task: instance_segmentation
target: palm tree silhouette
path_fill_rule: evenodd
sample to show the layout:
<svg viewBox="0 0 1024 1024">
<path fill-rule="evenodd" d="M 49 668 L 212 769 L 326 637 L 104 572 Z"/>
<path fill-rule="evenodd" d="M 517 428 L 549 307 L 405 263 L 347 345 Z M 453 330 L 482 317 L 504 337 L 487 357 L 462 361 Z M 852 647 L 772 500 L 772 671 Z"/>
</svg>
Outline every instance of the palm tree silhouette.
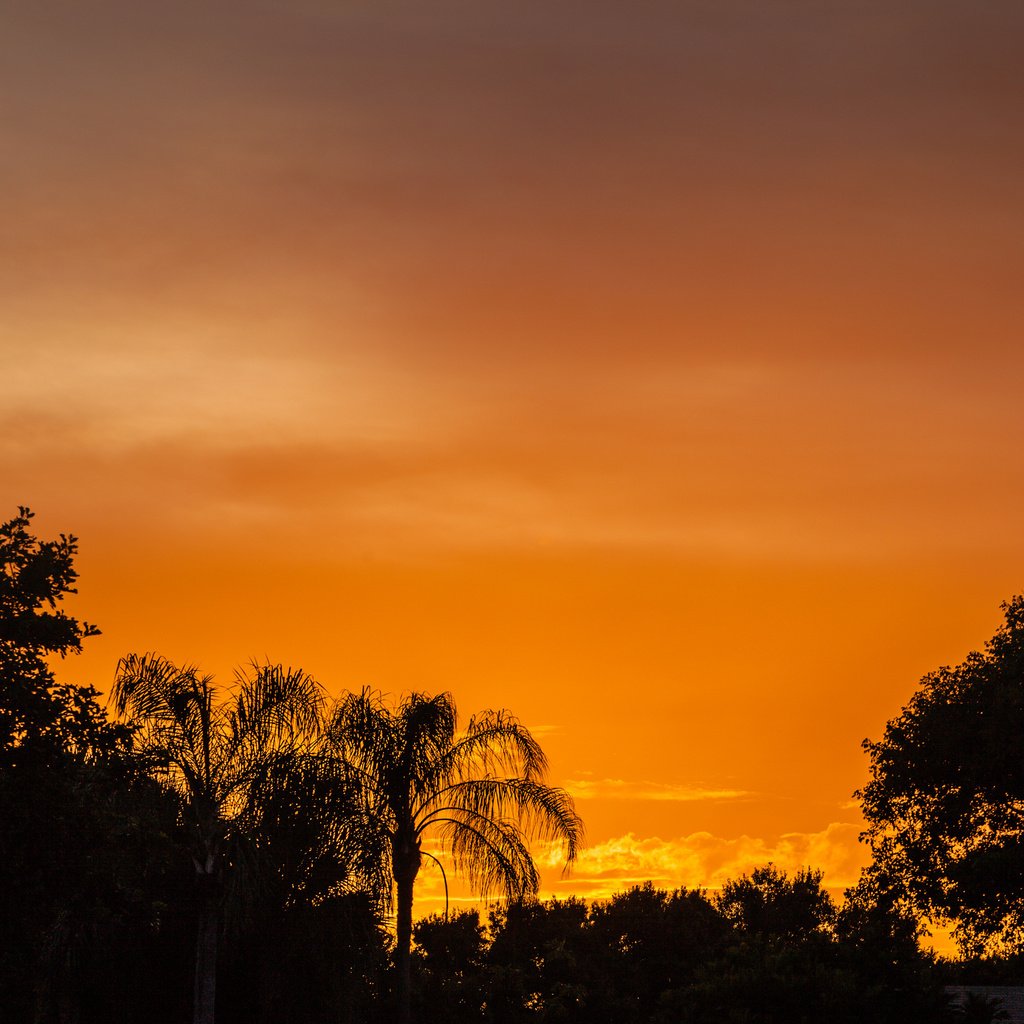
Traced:
<svg viewBox="0 0 1024 1024">
<path fill-rule="evenodd" d="M 427 834 L 436 838 L 452 864 L 482 895 L 499 888 L 511 899 L 537 893 L 540 879 L 526 841 L 534 835 L 562 841 L 567 865 L 575 859 L 584 830 L 569 794 L 542 782 L 548 764 L 542 749 L 526 728 L 506 710 L 484 712 L 470 719 L 464 733 L 457 733 L 457 711 L 451 694 L 409 694 L 392 710 L 379 695 L 367 690 L 345 697 L 336 705 L 326 733 L 327 743 L 362 787 L 368 833 L 378 837 L 396 894 L 396 967 L 399 1023 L 408 1024 L 410 1017 L 410 952 L 414 884 L 424 856 L 435 858 L 421 847 Z"/>
<path fill-rule="evenodd" d="M 134 748 L 149 761 L 152 774 L 170 786 L 180 797 L 200 894 L 195 977 L 194 1024 L 214 1024 L 217 942 L 221 908 L 220 887 L 228 850 L 259 812 L 260 801 L 274 777 L 280 778 L 288 762 L 306 748 L 319 731 L 323 719 L 324 695 L 318 683 L 301 671 L 253 663 L 250 671 L 237 670 L 233 689 L 221 701 L 211 676 L 201 674 L 195 666 L 179 667 L 157 654 L 130 655 L 120 660 L 110 698 L 118 714 L 135 729 Z"/>
</svg>

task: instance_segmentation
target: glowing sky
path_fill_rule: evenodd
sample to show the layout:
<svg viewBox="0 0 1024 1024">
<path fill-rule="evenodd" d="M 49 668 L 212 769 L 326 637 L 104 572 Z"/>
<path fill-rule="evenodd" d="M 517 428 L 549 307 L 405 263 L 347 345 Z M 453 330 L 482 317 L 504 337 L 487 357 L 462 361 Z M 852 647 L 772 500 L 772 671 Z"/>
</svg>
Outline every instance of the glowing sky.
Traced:
<svg viewBox="0 0 1024 1024">
<path fill-rule="evenodd" d="M 96 3 L 0 3 L 0 343 L 3 347 L 0 454 L 6 517 L 30 503 L 43 536 L 69 530 L 82 538 L 80 612 L 105 631 L 65 673 L 105 688 L 120 654 L 153 649 L 223 674 L 253 655 L 303 665 L 330 688 L 452 689 L 464 711 L 506 705 L 537 729 L 552 760 L 552 779 L 576 792 L 591 844 L 572 879 L 548 887 L 593 896 L 650 876 L 663 885 L 714 883 L 764 862 L 825 867 L 832 886 L 853 882 L 861 859 L 854 791 L 866 778 L 860 740 L 878 735 L 928 669 L 959 660 L 999 625 L 998 603 L 1023 587 L 1022 273 L 1024 269 L 1024 8 L 1017 2 L 778 0 L 497 0 Z"/>
</svg>

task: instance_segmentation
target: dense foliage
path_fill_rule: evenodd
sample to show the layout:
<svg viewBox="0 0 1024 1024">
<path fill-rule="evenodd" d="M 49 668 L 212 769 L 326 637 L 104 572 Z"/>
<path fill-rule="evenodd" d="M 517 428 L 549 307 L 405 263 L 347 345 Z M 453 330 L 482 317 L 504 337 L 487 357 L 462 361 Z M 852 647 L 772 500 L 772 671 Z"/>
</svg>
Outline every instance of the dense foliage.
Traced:
<svg viewBox="0 0 1024 1024">
<path fill-rule="evenodd" d="M 0 525 L 0 767 L 62 759 L 66 753 L 83 757 L 98 751 L 110 752 L 125 735 L 109 725 L 96 702 L 96 690 L 56 682 L 48 658 L 81 652 L 83 640 L 98 633 L 96 627 L 68 615 L 61 604 L 65 596 L 75 593 L 77 538 L 62 534 L 57 541 L 41 541 L 29 532 L 34 513 L 22 506 L 15 518 Z"/>
<path fill-rule="evenodd" d="M 892 893 L 913 914 L 951 922 L 963 949 L 972 953 L 1020 949 L 1024 936 L 1024 762 L 1020 740 L 1024 733 L 1024 596 L 1003 605 L 1004 623 L 982 652 L 972 652 L 960 666 L 941 668 L 926 676 L 902 714 L 888 723 L 882 740 L 865 744 L 871 758 L 871 777 L 861 796 L 874 856 L 873 884 Z"/>
<path fill-rule="evenodd" d="M 661 891 L 647 883 L 590 906 L 578 899 L 512 904 L 491 910 L 486 928 L 475 911 L 421 921 L 415 926 L 419 1018 L 445 1024 L 540 1022 L 555 1024 L 680 1024 L 684 1022 L 760 1022 L 764 1024 L 815 1024 L 871 1021 L 931 1024 L 944 1019 L 945 1001 L 930 962 L 914 944 L 901 946 L 881 937 L 886 931 L 857 911 L 839 911 L 813 871 L 791 877 L 769 865 L 710 894 L 693 890 Z"/>
<path fill-rule="evenodd" d="M 61 604 L 66 595 L 74 593 L 76 539 L 62 534 L 58 541 L 40 541 L 30 533 L 32 512 L 22 507 L 16 517 L 0 526 L 0 890 L 4 895 L 4 911 L 0 916 L 0 1003 L 12 1020 L 73 1020 L 88 1008 L 98 1017 L 134 1003 L 133 974 L 149 956 L 160 962 L 173 956 L 165 947 L 178 924 L 168 918 L 159 921 L 159 906 L 180 884 L 167 855 L 176 814 L 175 801 L 145 778 L 129 755 L 127 729 L 109 723 L 91 688 L 56 682 L 48 658 L 79 652 L 83 641 L 98 631 L 67 614 Z"/>
</svg>

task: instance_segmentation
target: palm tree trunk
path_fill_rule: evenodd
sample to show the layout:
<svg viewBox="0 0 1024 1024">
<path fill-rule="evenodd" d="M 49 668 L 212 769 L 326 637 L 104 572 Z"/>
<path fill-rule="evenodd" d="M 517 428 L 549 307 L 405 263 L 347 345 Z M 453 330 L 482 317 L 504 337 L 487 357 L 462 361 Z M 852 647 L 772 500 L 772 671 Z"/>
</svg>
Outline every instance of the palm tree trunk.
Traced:
<svg viewBox="0 0 1024 1024">
<path fill-rule="evenodd" d="M 396 921 L 396 949 L 395 953 L 397 1004 L 397 1024 L 411 1024 L 411 944 L 413 893 L 415 872 L 401 872 L 402 877 L 396 878 L 397 888 Z"/>
<path fill-rule="evenodd" d="M 215 1024 L 216 965 L 219 918 L 219 901 L 214 880 L 211 876 L 199 875 L 198 879 L 200 884 L 200 902 L 195 965 L 194 1024 Z"/>
<path fill-rule="evenodd" d="M 411 948 L 413 895 L 415 880 L 421 864 L 420 845 L 409 822 L 397 830 L 392 839 L 392 874 L 397 887 L 395 964 L 396 972 L 397 1024 L 411 1024 Z"/>
</svg>

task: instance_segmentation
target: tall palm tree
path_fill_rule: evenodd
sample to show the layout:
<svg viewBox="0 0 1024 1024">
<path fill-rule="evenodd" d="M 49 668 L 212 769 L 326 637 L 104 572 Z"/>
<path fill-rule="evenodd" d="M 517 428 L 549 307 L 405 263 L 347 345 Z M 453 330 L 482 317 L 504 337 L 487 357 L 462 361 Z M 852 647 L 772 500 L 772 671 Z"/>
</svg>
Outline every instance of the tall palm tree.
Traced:
<svg viewBox="0 0 1024 1024">
<path fill-rule="evenodd" d="M 342 699 L 335 707 L 326 733 L 327 743 L 361 785 L 369 832 L 378 836 L 394 885 L 396 917 L 396 966 L 399 1022 L 405 1024 L 410 1020 L 410 954 L 414 884 L 424 856 L 435 858 L 423 849 L 424 838 L 434 837 L 457 871 L 461 871 L 482 894 L 501 889 L 511 899 L 537 893 L 540 878 L 527 845 L 531 835 L 562 841 L 567 865 L 575 859 L 584 830 L 569 794 L 542 782 L 547 766 L 543 751 L 527 729 L 506 710 L 484 712 L 470 719 L 464 732 L 458 734 L 456 708 L 450 692 L 431 696 L 413 692 L 392 709 L 380 695 L 365 690 Z"/>
<path fill-rule="evenodd" d="M 222 700 L 212 678 L 190 665 L 180 667 L 157 654 L 129 655 L 119 662 L 110 698 L 118 714 L 135 729 L 135 749 L 150 762 L 153 774 L 174 789 L 181 800 L 200 896 L 196 955 L 194 1024 L 214 1024 L 217 941 L 221 912 L 220 887 L 229 848 L 255 815 L 269 781 L 314 740 L 323 720 L 324 696 L 319 684 L 303 672 L 267 664 L 236 671 L 235 683 Z"/>
</svg>

